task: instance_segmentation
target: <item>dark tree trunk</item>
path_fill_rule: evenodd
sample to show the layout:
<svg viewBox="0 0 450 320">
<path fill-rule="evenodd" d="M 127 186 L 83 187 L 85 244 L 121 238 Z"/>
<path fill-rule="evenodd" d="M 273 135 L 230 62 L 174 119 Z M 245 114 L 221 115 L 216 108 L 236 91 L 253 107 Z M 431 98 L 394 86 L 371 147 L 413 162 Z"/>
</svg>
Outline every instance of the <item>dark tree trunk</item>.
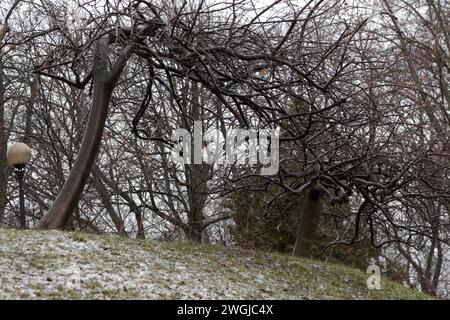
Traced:
<svg viewBox="0 0 450 320">
<path fill-rule="evenodd" d="M 137 238 L 140 239 L 145 239 L 145 230 L 143 220 L 142 212 L 141 210 L 137 210 L 133 212 L 135 212 L 135 216 L 137 223 Z"/>
<path fill-rule="evenodd" d="M 419 280 L 422 292 L 435 296 L 437 295 L 437 289 L 434 285 L 432 280 L 431 280 L 429 275 L 419 274 Z"/>
<path fill-rule="evenodd" d="M 202 231 L 200 227 L 200 225 L 194 225 L 191 223 L 183 229 L 186 236 L 188 239 L 197 243 L 201 243 L 202 241 Z"/>
<path fill-rule="evenodd" d="M 189 204 L 188 219 L 187 225 L 185 229 L 185 233 L 188 239 L 200 243 L 202 242 L 202 235 L 204 227 L 204 210 L 206 203 L 208 191 L 208 185 L 207 185 L 209 177 L 210 166 L 206 164 L 190 164 L 185 166 L 185 170 L 187 182 L 188 200 Z"/>
<path fill-rule="evenodd" d="M 293 252 L 293 256 L 310 257 L 311 253 L 312 244 L 317 240 L 317 234 L 322 206 L 321 195 L 320 191 L 313 188 L 307 193 L 305 200 L 304 206 L 300 218 L 300 223 L 299 228 L 297 233 L 297 237 Z"/>
</svg>

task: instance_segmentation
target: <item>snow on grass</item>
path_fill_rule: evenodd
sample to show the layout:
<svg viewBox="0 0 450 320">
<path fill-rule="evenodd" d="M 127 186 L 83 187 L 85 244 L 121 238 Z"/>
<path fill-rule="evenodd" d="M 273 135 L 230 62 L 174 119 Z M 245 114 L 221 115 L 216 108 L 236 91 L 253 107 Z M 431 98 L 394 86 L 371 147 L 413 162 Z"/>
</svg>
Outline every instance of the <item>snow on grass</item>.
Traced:
<svg viewBox="0 0 450 320">
<path fill-rule="evenodd" d="M 341 266 L 284 256 L 209 245 L 200 246 L 184 242 L 172 242 L 140 241 L 120 237 L 102 236 L 72 232 L 0 229 L 0 299 L 190 299 L 377 299 L 421 299 L 430 297 L 383 279 L 383 290 L 367 290 L 366 285 L 367 275 L 359 271 Z"/>
</svg>

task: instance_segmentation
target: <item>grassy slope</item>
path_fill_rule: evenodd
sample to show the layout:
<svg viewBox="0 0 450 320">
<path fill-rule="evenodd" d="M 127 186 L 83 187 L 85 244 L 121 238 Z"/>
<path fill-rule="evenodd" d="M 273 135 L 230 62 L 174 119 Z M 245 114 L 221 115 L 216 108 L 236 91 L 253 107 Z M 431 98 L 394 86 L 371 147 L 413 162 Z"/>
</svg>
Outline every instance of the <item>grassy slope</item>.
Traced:
<svg viewBox="0 0 450 320">
<path fill-rule="evenodd" d="M 425 295 L 382 278 L 382 290 L 367 290 L 366 285 L 367 275 L 360 271 L 339 265 L 333 265 L 311 260 L 293 258 L 288 256 L 262 253 L 209 245 L 199 246 L 184 242 L 148 242 L 116 237 L 53 231 L 24 231 L 0 229 L 0 299 L 20 298 L 25 299 L 61 298 L 88 299 L 131 299 L 135 298 L 148 299 L 298 299 L 428 299 Z M 77 287 L 67 286 L 67 276 L 71 273 L 79 271 L 81 281 Z"/>
</svg>

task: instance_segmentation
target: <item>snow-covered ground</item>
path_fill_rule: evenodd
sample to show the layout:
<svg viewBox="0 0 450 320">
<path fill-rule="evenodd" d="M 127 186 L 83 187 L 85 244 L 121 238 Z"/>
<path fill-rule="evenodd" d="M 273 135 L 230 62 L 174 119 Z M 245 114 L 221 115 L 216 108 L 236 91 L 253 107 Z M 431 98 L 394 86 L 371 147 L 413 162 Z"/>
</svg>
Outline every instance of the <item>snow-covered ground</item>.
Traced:
<svg viewBox="0 0 450 320">
<path fill-rule="evenodd" d="M 323 264 L 319 262 L 292 258 L 287 256 L 265 254 L 237 249 L 229 249 L 218 246 L 197 246 L 192 243 L 140 241 L 125 238 L 68 232 L 0 229 L 0 299 L 134 299 L 303 299 L 336 298 L 367 299 L 374 298 L 424 298 L 421 294 L 384 279 L 382 290 L 367 290 L 366 285 L 367 274 L 341 266 Z"/>
</svg>

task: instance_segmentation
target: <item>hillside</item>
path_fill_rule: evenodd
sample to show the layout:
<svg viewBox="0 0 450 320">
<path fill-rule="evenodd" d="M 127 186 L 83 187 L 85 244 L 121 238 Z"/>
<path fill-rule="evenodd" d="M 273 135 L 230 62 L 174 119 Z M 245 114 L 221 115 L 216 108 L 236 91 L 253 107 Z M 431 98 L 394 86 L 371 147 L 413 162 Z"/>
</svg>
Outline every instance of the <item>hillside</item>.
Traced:
<svg viewBox="0 0 450 320">
<path fill-rule="evenodd" d="M 0 299 L 135 299 L 332 299 L 425 299 L 430 297 L 382 278 L 382 290 L 367 290 L 366 285 L 367 275 L 363 272 L 342 266 L 315 261 L 209 245 L 200 246 L 183 242 L 171 242 L 141 241 L 117 237 L 68 232 L 0 229 Z"/>
</svg>

